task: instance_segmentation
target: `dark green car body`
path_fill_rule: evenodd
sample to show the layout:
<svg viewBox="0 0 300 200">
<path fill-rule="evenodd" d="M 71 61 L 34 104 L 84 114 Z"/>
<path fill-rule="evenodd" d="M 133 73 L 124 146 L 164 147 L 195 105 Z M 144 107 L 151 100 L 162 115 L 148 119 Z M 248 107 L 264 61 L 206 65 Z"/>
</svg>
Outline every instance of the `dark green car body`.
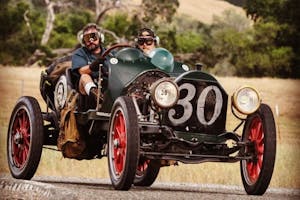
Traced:
<svg viewBox="0 0 300 200">
<path fill-rule="evenodd" d="M 181 90 L 179 100 L 185 101 L 188 90 L 195 90 L 195 94 L 193 94 L 193 98 L 186 103 L 193 108 L 191 110 L 191 116 L 187 116 L 188 119 L 181 119 L 184 111 L 184 105 L 175 105 L 173 109 L 175 110 L 176 114 L 171 120 L 166 113 L 163 122 L 167 125 L 180 132 L 186 132 L 187 128 L 191 132 L 219 135 L 225 131 L 226 116 L 227 110 L 227 102 L 228 96 L 223 88 L 213 76 L 207 73 L 198 70 L 186 71 L 186 66 L 182 63 L 174 61 L 174 63 L 171 67 L 167 65 L 154 65 L 150 58 L 143 55 L 139 50 L 132 48 L 124 48 L 109 60 L 109 66 L 108 88 L 105 93 L 105 103 L 103 104 L 102 111 L 109 113 L 114 102 L 119 96 L 128 95 L 130 86 L 134 84 L 138 85 L 143 83 L 136 83 L 137 80 L 143 80 L 147 77 L 156 72 L 163 76 L 173 78 L 179 87 L 184 84 L 189 87 Z M 206 91 L 206 96 L 201 95 L 202 91 L 209 87 L 214 87 Z M 201 104 L 207 108 L 198 108 Z M 167 114 L 172 108 L 165 111 Z M 200 109 L 203 114 L 199 116 Z M 216 89 L 219 95 L 216 95 Z"/>
</svg>

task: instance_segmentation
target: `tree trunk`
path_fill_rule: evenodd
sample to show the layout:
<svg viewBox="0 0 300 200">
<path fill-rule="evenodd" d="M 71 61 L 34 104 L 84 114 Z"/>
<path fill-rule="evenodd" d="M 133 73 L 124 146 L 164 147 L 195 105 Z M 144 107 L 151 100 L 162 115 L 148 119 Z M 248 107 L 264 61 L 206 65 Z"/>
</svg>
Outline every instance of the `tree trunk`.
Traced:
<svg viewBox="0 0 300 200">
<path fill-rule="evenodd" d="M 95 7 L 96 16 L 98 16 L 99 15 L 101 11 L 100 6 L 101 8 L 101 0 L 95 0 L 95 5 L 96 9 Z"/>
<path fill-rule="evenodd" d="M 42 35 L 41 45 L 46 45 L 50 37 L 51 32 L 53 28 L 53 26 L 55 19 L 55 15 L 53 7 L 54 7 L 54 3 L 49 0 L 45 0 L 45 2 L 47 6 L 47 18 L 45 30 L 43 36 Z"/>
</svg>

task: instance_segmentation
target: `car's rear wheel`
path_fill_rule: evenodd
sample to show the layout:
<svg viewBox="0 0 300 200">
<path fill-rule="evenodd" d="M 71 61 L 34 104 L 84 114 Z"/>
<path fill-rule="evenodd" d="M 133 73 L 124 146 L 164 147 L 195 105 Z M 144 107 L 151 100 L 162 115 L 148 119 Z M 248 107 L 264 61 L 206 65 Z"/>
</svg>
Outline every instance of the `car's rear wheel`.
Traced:
<svg viewBox="0 0 300 200">
<path fill-rule="evenodd" d="M 7 156 L 9 168 L 11 173 L 14 178 L 21 179 L 31 179 L 35 173 L 39 163 L 42 151 L 43 143 L 43 122 L 41 110 L 39 105 L 36 99 L 32 97 L 25 96 L 20 98 L 14 108 L 10 119 L 7 138 Z"/>
<path fill-rule="evenodd" d="M 135 186 L 145 186 L 147 187 L 152 185 L 156 179 L 159 173 L 160 168 L 161 164 L 160 165 L 160 160 L 150 160 L 143 157 L 142 156 L 139 160 L 138 166 L 136 172 L 134 183 Z"/>
<path fill-rule="evenodd" d="M 246 121 L 243 132 L 242 139 L 245 142 L 252 142 L 253 146 L 246 147 L 246 151 L 248 154 L 253 155 L 253 158 L 249 160 L 243 160 L 240 162 L 240 166 L 243 184 L 245 189 L 248 194 L 253 195 L 260 195 L 264 194 L 269 185 L 273 172 L 275 160 L 276 150 L 276 132 L 275 123 L 272 111 L 268 105 L 262 104 L 258 110 L 253 114 L 249 115 Z"/>
<path fill-rule="evenodd" d="M 129 190 L 134 180 L 135 174 L 137 167 L 139 155 L 139 143 L 140 145 L 139 130 L 137 120 L 136 112 L 134 104 L 130 97 L 119 97 L 115 102 L 113 106 L 108 135 L 108 161 L 110 178 L 115 189 L 120 190 Z"/>
</svg>

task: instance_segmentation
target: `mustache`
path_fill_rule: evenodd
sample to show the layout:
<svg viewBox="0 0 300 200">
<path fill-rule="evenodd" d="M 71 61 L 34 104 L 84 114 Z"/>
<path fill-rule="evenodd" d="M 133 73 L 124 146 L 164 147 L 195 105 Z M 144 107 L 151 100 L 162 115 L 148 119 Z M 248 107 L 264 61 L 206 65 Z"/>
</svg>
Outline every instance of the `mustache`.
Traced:
<svg viewBox="0 0 300 200">
<path fill-rule="evenodd" d="M 94 44 L 92 44 L 86 47 L 91 51 L 93 51 L 99 48 L 100 47 L 99 43 L 98 45 Z"/>
</svg>

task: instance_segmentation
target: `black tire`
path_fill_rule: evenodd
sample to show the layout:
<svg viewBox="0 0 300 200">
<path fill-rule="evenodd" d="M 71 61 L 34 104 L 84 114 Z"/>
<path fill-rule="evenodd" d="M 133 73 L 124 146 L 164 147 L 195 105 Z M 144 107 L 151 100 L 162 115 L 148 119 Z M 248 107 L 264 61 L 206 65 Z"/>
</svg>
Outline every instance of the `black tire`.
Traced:
<svg viewBox="0 0 300 200">
<path fill-rule="evenodd" d="M 16 105 L 13 110 L 10 120 L 8 129 L 7 142 L 7 158 L 9 167 L 11 174 L 14 178 L 20 179 L 24 179 L 28 180 L 32 178 L 36 171 L 40 161 L 42 151 L 43 143 L 43 120 L 41 110 L 39 105 L 36 99 L 32 97 L 24 96 L 18 100 Z"/>
<path fill-rule="evenodd" d="M 134 181 L 134 185 L 137 186 L 142 186 L 147 187 L 152 185 L 156 179 L 159 173 L 161 164 L 160 161 L 161 160 L 149 160 L 142 157 L 141 157 L 138 164 Z"/>
<path fill-rule="evenodd" d="M 108 134 L 108 162 L 110 178 L 113 185 L 115 189 L 120 190 L 129 190 L 134 180 L 135 174 L 137 167 L 139 155 L 139 146 L 140 142 L 139 131 L 137 120 L 136 110 L 133 102 L 130 97 L 119 97 L 115 102 L 112 109 L 112 114 L 111 116 Z"/>
<path fill-rule="evenodd" d="M 243 184 L 246 192 L 250 195 L 260 195 L 264 194 L 270 183 L 272 176 L 275 162 L 276 150 L 276 129 L 273 114 L 269 106 L 263 103 L 255 113 L 248 116 L 244 128 L 242 138 L 243 141 L 254 141 L 254 148 L 246 148 L 246 151 L 254 156 L 254 158 L 250 160 L 242 160 L 240 163 L 240 168 Z"/>
</svg>

